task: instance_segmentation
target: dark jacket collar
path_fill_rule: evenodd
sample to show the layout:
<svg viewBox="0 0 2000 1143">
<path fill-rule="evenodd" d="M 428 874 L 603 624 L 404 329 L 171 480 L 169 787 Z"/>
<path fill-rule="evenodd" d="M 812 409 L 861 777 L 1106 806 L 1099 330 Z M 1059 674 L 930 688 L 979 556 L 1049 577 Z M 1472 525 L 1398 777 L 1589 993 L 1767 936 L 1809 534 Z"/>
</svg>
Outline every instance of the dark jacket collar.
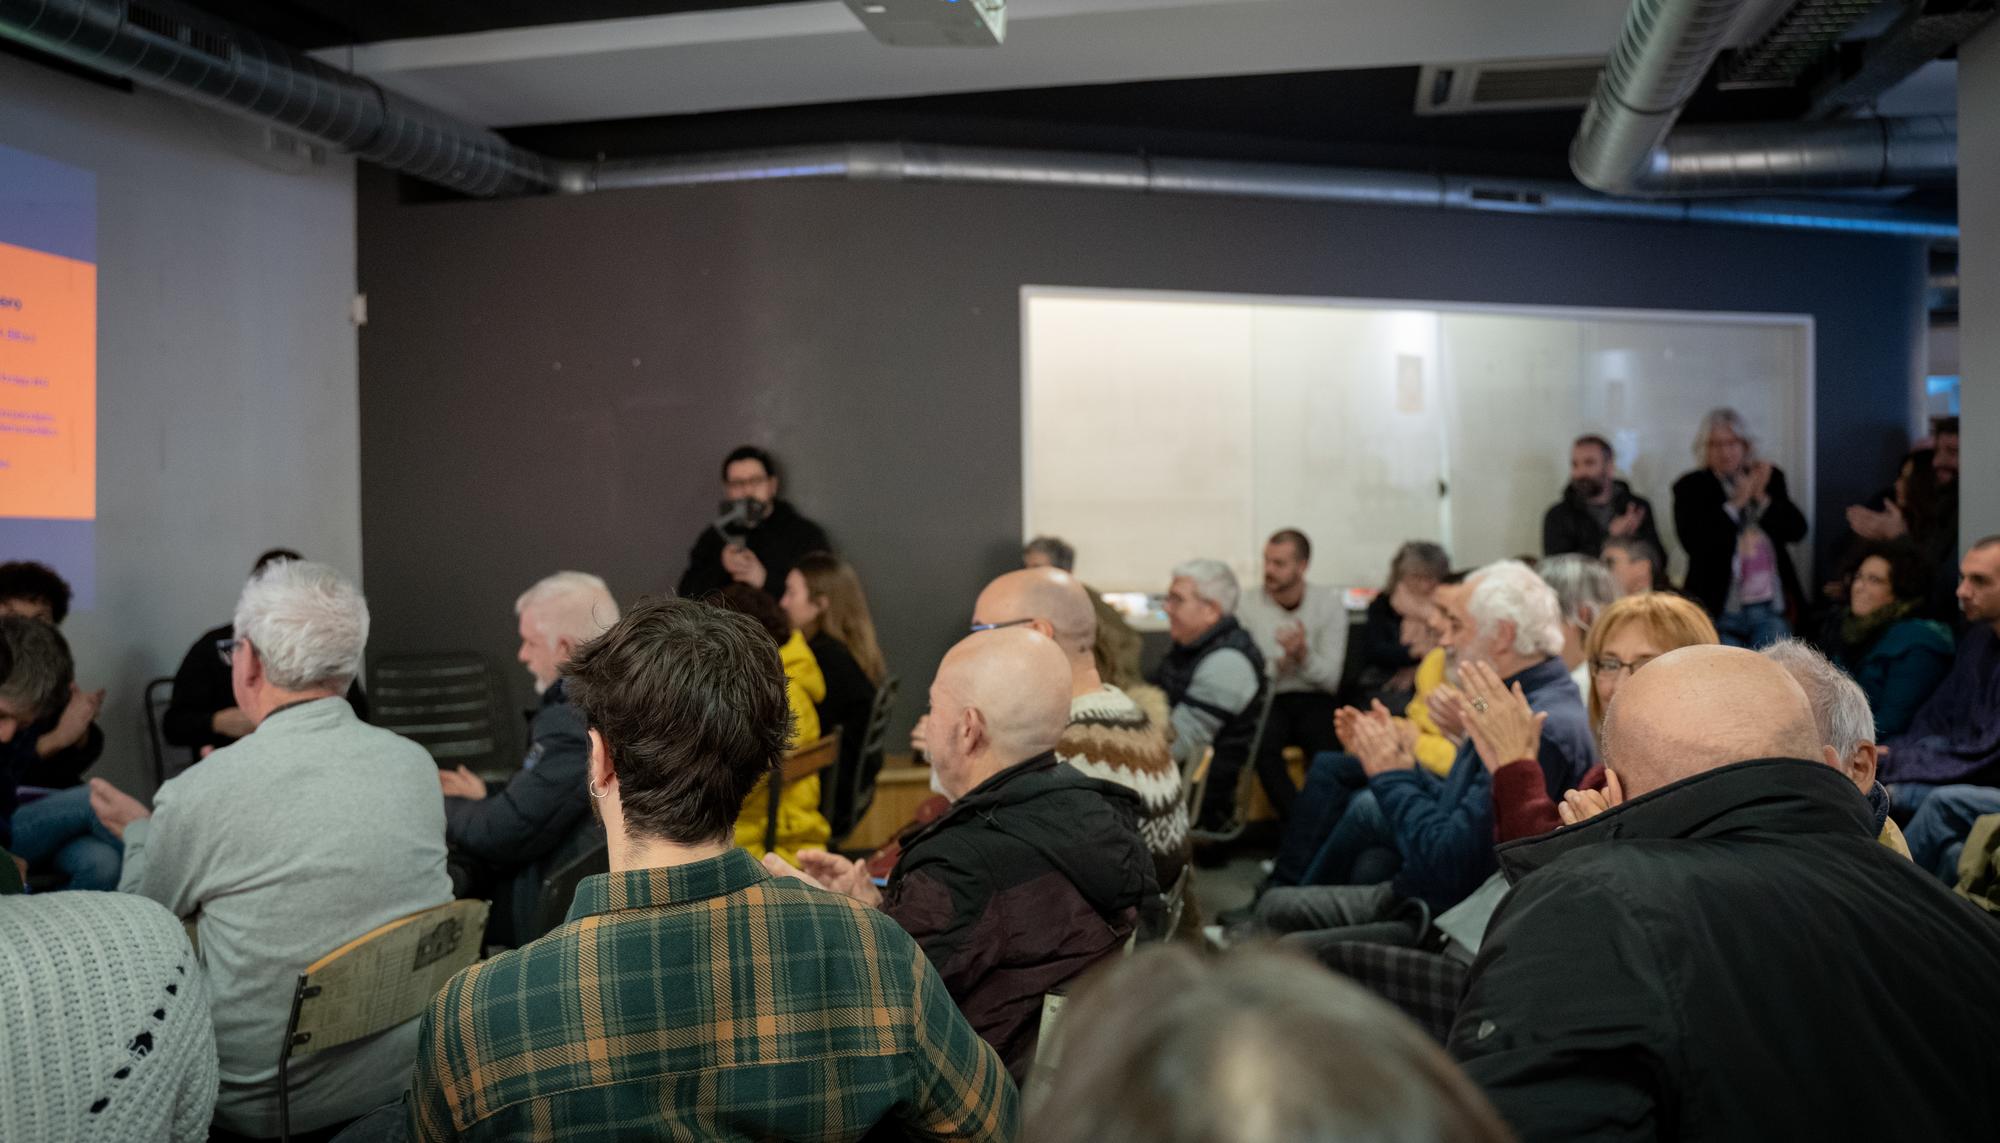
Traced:
<svg viewBox="0 0 2000 1143">
<path fill-rule="evenodd" d="M 1016 801 L 1033 793 L 1034 782 L 1024 782 L 1030 775 L 1053 770 L 1059 764 L 1054 751 L 1049 751 L 1018 763 L 996 773 L 955 801 L 949 811 L 939 819 L 939 824 L 963 810 L 987 808 Z"/>
<path fill-rule="evenodd" d="M 1241 625 L 1233 614 L 1224 616 L 1205 632 L 1190 643 L 1183 645 L 1176 645 L 1169 650 L 1185 656 L 1198 656 L 1209 648 L 1227 637 Z"/>
<path fill-rule="evenodd" d="M 1731 764 L 1691 777 L 1620 805 L 1579 825 L 1501 845 L 1496 851 L 1503 872 L 1512 883 L 1579 848 L 1613 840 L 1696 839 L 1746 832 L 1787 835 L 1841 833 L 1872 839 L 1878 831 L 1870 803 L 1844 775 L 1823 763 L 1790 758 L 1763 758 Z"/>
<path fill-rule="evenodd" d="M 541 695 L 537 709 L 543 709 L 566 702 L 566 679 L 560 675 Z"/>
<path fill-rule="evenodd" d="M 1552 656 L 1503 680 L 1503 686 L 1510 688 L 1518 682 L 1524 692 L 1532 696 L 1535 692 L 1559 682 L 1567 684 L 1571 683 L 1570 671 L 1559 656 Z"/>
</svg>

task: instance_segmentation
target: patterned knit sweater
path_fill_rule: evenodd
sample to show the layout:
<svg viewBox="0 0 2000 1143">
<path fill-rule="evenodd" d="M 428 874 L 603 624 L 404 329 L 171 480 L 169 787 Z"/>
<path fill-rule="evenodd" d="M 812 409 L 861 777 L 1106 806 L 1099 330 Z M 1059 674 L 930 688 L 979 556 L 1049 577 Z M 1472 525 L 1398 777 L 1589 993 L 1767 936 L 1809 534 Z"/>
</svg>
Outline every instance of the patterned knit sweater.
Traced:
<svg viewBox="0 0 2000 1143">
<path fill-rule="evenodd" d="M 1162 726 L 1125 692 L 1106 683 L 1100 690 L 1072 698 L 1069 724 L 1055 749 L 1060 760 L 1088 775 L 1129 788 L 1140 797 L 1143 807 L 1139 831 L 1152 857 L 1162 892 L 1170 888 L 1189 859 L 1188 822 L 1182 796 L 1182 776 L 1171 756 Z"/>
<path fill-rule="evenodd" d="M 218 1055 L 202 974 L 182 925 L 167 910 L 148 900 L 118 893 L 71 891 L 0 898 L 0 1085 L 0 1140 L 42 1143 L 87 1139 L 200 1141 L 207 1137 L 218 1086 Z"/>
</svg>

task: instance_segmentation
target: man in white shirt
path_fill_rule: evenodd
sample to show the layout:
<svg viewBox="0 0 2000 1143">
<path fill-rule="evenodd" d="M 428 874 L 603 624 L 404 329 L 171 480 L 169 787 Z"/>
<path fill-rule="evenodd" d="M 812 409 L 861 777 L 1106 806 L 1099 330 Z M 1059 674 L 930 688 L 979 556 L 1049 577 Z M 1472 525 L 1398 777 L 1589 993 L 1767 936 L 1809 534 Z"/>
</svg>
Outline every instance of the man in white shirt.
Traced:
<svg viewBox="0 0 2000 1143">
<path fill-rule="evenodd" d="M 1282 761 L 1283 747 L 1301 746 L 1308 759 L 1319 752 L 1339 749 L 1332 722 L 1345 659 L 1349 619 L 1338 589 L 1308 584 L 1306 578 L 1311 556 L 1311 541 L 1297 529 L 1283 529 L 1271 536 L 1263 552 L 1263 590 L 1244 596 L 1235 614 L 1262 651 L 1274 694 L 1270 716 L 1255 763 L 1262 784 L 1281 818 L 1288 816 L 1297 791 Z"/>
</svg>

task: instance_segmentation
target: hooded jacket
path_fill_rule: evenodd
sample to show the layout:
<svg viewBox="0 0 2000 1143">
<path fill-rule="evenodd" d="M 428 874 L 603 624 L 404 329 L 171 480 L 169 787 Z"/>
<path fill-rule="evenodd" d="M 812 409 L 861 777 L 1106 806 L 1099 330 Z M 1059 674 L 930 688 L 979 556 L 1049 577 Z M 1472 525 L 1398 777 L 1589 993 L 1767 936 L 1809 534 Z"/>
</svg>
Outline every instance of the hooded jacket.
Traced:
<svg viewBox="0 0 2000 1143">
<path fill-rule="evenodd" d="M 1572 485 L 1566 485 L 1561 499 L 1546 511 L 1543 522 L 1543 556 L 1571 553 L 1577 553 L 1593 558 L 1598 557 L 1609 530 L 1593 515 L 1587 502 Z M 1645 514 L 1635 534 L 1637 538 L 1649 541 L 1664 557 L 1666 549 L 1659 536 L 1652 506 L 1645 498 L 1634 495 L 1627 481 L 1614 479 L 1609 503 L 1610 515 L 1615 518 L 1636 502 Z M 1664 586 L 1665 567 L 1655 566 L 1656 586 Z"/>
<path fill-rule="evenodd" d="M 804 637 L 795 630 L 779 650 L 787 684 L 788 702 L 795 721 L 790 750 L 816 742 L 824 734 L 815 705 L 826 697 L 826 680 Z M 785 785 L 780 795 L 776 852 L 787 862 L 796 865 L 798 849 L 825 848 L 830 838 L 830 825 L 820 810 L 821 777 L 815 774 Z M 764 779 L 754 788 L 741 807 L 734 829 L 734 842 L 760 859 L 765 853 L 764 844 L 769 824 L 769 781 Z"/>
<path fill-rule="evenodd" d="M 1793 759 L 1758 759 L 1717 768 L 1628 802 L 1580 825 L 1500 847 L 1500 864 L 1515 887 L 1500 906 L 1474 965 L 1449 1047 L 1523 1139 L 2000 1139 L 2000 1055 L 1991 1050 L 1991 1022 L 2000 1005 L 2000 929 L 1909 861 L 1876 843 L 1871 805 L 1842 774 L 1823 764 Z"/>
<path fill-rule="evenodd" d="M 1043 996 L 1121 950 L 1134 931 L 1140 912 L 1159 892 L 1150 856 L 1136 828 L 1140 804 L 1131 790 L 1082 775 L 1048 752 L 1002 771 L 958 799 L 945 814 L 910 838 L 889 881 L 881 907 L 917 940 L 974 1030 L 996 1048 L 1016 1079 L 1024 1078 L 1036 1047 Z"/>
</svg>

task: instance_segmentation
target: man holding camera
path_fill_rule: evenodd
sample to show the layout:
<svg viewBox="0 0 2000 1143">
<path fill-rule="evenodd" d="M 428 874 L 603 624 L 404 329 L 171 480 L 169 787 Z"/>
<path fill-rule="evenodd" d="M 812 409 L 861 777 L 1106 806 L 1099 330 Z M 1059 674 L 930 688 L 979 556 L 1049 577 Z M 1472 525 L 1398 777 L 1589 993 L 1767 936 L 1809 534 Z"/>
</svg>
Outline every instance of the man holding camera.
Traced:
<svg viewBox="0 0 2000 1143">
<path fill-rule="evenodd" d="M 679 582 L 678 593 L 683 598 L 700 598 L 735 581 L 761 588 L 777 599 L 784 593 L 787 574 L 804 554 L 833 550 L 822 528 L 778 498 L 779 475 L 772 457 L 762 448 L 746 445 L 729 452 L 722 465 L 725 496 L 719 518 L 702 532 L 690 552 L 689 566 Z"/>
</svg>

